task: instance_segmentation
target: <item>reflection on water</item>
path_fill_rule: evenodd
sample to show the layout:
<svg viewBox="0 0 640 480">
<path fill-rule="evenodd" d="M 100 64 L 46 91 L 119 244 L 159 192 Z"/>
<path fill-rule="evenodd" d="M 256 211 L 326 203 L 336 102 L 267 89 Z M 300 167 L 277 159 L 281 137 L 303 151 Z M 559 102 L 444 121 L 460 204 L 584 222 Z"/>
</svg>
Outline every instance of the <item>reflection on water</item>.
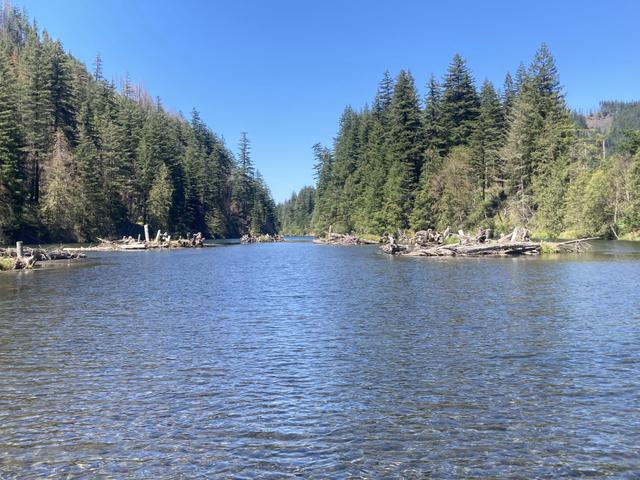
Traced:
<svg viewBox="0 0 640 480">
<path fill-rule="evenodd" d="M 589 255 L 514 259 L 459 259 L 387 258 L 371 247 L 329 247 L 300 242 L 177 251 L 98 254 L 85 266 L 0 275 L 0 473 L 12 478 L 178 478 L 251 477 L 562 478 L 582 476 L 632 478 L 640 474 L 640 247 L 629 242 L 597 243 Z"/>
</svg>

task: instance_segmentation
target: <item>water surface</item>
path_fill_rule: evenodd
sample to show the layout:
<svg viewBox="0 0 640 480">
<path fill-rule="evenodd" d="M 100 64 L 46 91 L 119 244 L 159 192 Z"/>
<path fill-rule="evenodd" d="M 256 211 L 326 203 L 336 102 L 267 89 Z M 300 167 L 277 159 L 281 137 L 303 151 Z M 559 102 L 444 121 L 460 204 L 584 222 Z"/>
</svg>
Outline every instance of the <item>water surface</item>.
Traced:
<svg viewBox="0 0 640 480">
<path fill-rule="evenodd" d="M 599 243 L 590 255 L 564 257 L 459 259 L 392 258 L 378 254 L 376 247 L 328 247 L 301 241 L 177 251 L 92 254 L 85 264 L 0 275 L 0 478 L 458 478 L 639 478 L 640 470 L 640 247 L 623 242 Z"/>
</svg>

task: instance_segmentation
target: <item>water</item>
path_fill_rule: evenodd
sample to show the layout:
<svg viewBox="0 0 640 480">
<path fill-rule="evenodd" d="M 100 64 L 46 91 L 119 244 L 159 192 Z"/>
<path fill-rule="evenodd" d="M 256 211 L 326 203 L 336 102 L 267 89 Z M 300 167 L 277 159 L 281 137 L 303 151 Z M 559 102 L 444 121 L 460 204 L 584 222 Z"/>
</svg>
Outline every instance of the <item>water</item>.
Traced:
<svg viewBox="0 0 640 480">
<path fill-rule="evenodd" d="M 601 243 L 593 253 L 579 257 L 496 259 L 456 259 L 392 258 L 378 254 L 375 247 L 332 247 L 294 242 L 163 252 L 95 253 L 86 264 L 0 275 L 0 478 L 381 478 L 640 478 L 640 246 L 629 243 Z"/>
</svg>

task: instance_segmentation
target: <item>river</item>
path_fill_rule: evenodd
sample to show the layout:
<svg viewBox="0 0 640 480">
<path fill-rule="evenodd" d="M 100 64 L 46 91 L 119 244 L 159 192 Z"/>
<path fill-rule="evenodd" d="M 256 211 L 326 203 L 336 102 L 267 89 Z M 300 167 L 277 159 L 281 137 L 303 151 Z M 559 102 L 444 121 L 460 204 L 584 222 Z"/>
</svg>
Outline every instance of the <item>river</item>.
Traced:
<svg viewBox="0 0 640 480">
<path fill-rule="evenodd" d="M 0 275 L 0 478 L 383 478 L 640 478 L 640 245 L 622 242 L 598 242 L 588 254 L 530 258 L 394 258 L 378 254 L 376 247 L 330 247 L 295 241 L 279 244 L 239 245 L 193 250 L 93 254 L 82 264 Z"/>
</svg>

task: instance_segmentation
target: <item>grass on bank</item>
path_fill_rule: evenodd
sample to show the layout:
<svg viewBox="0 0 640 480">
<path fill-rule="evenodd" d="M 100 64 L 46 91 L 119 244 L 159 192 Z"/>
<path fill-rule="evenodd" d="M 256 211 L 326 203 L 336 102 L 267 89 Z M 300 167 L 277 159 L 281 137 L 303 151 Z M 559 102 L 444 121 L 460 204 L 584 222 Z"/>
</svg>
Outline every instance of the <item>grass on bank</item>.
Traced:
<svg viewBox="0 0 640 480">
<path fill-rule="evenodd" d="M 0 258 L 0 271 L 4 271 L 11 270 L 14 268 L 14 260 L 10 258 Z"/>
</svg>

